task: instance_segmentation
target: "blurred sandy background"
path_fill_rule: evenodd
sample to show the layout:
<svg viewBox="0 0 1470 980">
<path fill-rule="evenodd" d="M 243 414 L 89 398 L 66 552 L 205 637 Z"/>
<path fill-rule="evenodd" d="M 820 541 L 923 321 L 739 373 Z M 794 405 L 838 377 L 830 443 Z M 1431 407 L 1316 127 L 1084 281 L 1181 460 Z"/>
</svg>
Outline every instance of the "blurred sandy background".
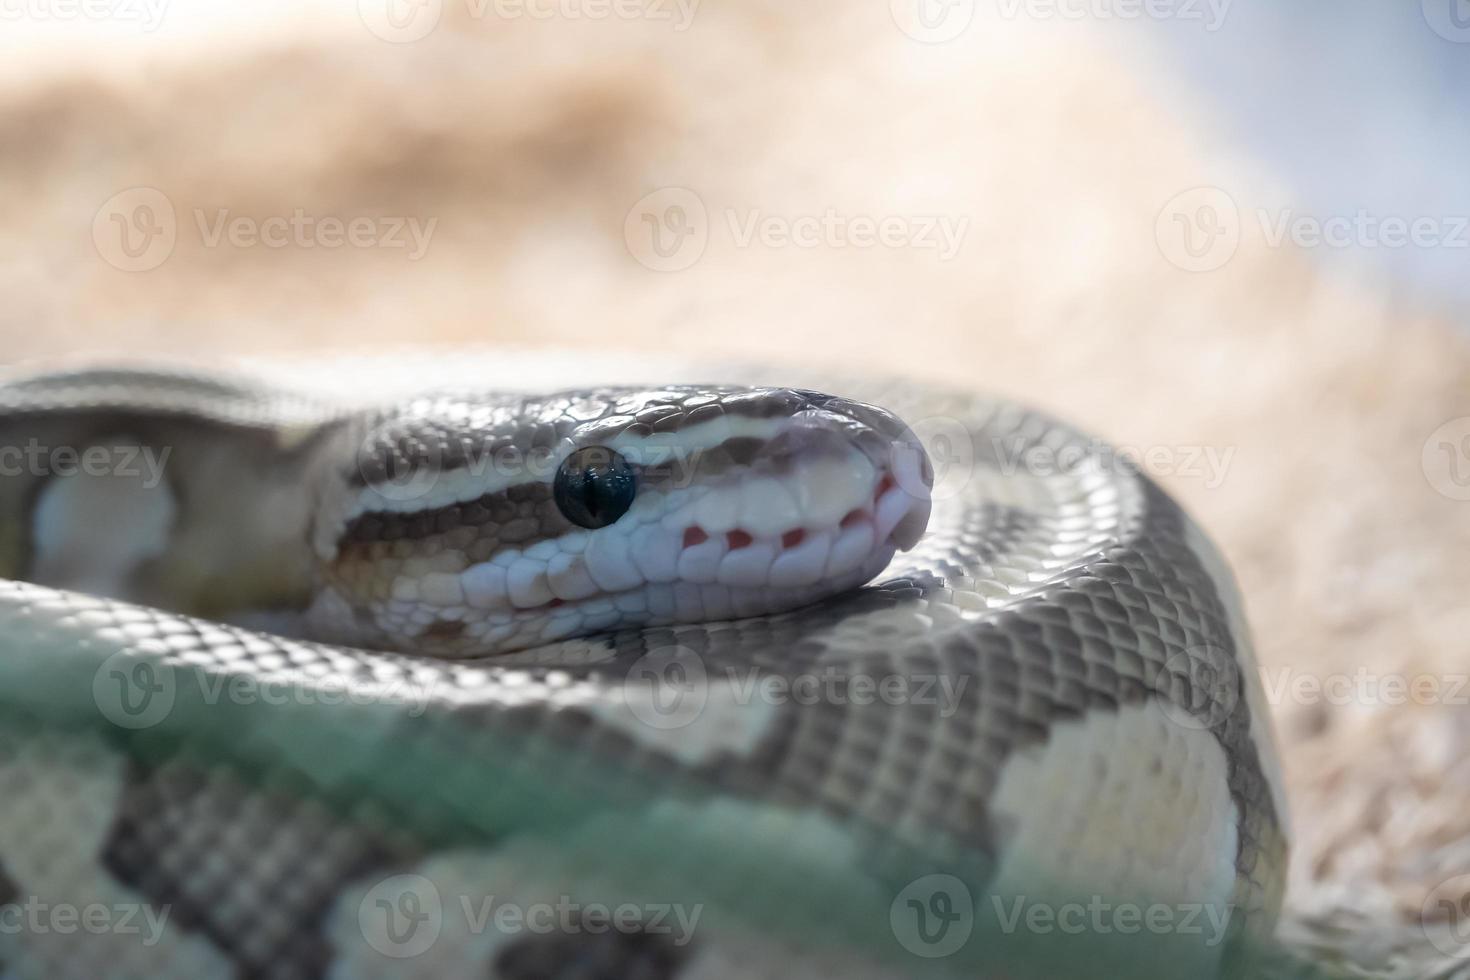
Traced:
<svg viewBox="0 0 1470 980">
<path fill-rule="evenodd" d="M 1465 567 L 1470 525 L 1470 362 L 1460 298 L 1405 285 L 1388 269 L 1274 237 L 1255 209 L 1299 207 L 1295 188 L 1317 184 L 1244 137 L 1231 107 L 1192 94 L 1133 22 L 1044 18 L 1011 1 L 625 0 L 631 16 L 590 17 L 570 0 L 526 0 L 551 17 L 529 17 L 518 0 L 382 0 L 230 9 L 175 0 L 150 29 L 146 0 L 110 0 L 115 17 L 65 22 L 36 0 L 0 24 L 0 295 L 5 360 L 108 351 L 222 358 L 244 353 L 482 343 L 693 352 L 882 370 L 1016 395 L 1155 457 L 1149 468 L 1216 536 L 1242 579 L 1278 719 L 1298 831 L 1292 902 L 1298 910 L 1356 907 L 1370 920 L 1413 922 L 1434 884 L 1470 870 L 1469 688 L 1453 687 L 1470 669 Z M 1356 676 L 1432 676 L 1440 685 L 1428 704 L 1357 691 L 1340 704 L 1293 694 L 1296 677 Z M 1466 267 L 1447 215 L 1426 210 L 1447 241 L 1423 251 L 1428 264 Z M 1357 208 L 1345 155 L 1335 195 L 1310 213 L 1352 215 Z M 315 224 L 275 248 L 248 235 L 298 214 Z M 814 228 L 812 216 L 840 229 L 805 245 L 781 239 Z M 328 247 L 355 218 L 372 243 Z M 1428 43 L 1470 50 L 1419 22 Z M 864 245 L 867 219 L 891 237 Z M 1232 64 L 1243 80 L 1257 75 L 1248 59 Z M 1189 43 L 1210 45 L 1203 22 Z"/>
</svg>

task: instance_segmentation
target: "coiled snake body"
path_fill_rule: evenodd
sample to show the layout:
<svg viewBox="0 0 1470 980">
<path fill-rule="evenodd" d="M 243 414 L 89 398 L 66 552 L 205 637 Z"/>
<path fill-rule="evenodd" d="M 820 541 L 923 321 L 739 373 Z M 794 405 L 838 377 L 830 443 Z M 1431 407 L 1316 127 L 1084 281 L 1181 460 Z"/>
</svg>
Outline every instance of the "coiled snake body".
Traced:
<svg viewBox="0 0 1470 980">
<path fill-rule="evenodd" d="M 0 900 L 0 976 L 455 976 L 528 977 L 1049 976 L 1080 956 L 1096 976 L 1111 955 L 1140 977 L 1247 971 L 1278 910 L 1285 863 L 1284 809 L 1249 640 L 1229 572 L 1189 518 L 1143 475 L 1073 430 L 1013 404 L 918 386 L 799 377 L 796 371 L 498 355 L 411 372 L 401 363 L 334 369 L 338 395 L 181 372 L 97 369 L 14 377 L 0 387 L 0 523 Z"/>
</svg>

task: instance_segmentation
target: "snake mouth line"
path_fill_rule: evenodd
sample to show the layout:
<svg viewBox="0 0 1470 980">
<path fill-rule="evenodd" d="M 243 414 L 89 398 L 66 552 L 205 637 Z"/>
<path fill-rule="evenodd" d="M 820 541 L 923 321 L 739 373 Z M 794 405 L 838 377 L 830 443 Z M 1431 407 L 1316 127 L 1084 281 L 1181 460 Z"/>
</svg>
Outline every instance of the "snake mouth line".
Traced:
<svg viewBox="0 0 1470 980">
<path fill-rule="evenodd" d="M 835 526 L 826 528 L 798 524 L 780 532 L 765 533 L 740 526 L 714 532 L 695 522 L 676 529 L 679 538 L 676 580 L 701 586 L 720 585 L 743 589 L 807 587 L 844 576 L 871 563 L 876 555 L 886 561 L 895 550 L 909 551 L 926 531 L 930 510 L 928 497 L 909 493 L 910 478 L 919 479 L 918 470 L 897 474 L 891 468 L 880 472 L 866 504 L 848 509 Z M 554 611 L 578 600 L 561 595 L 536 604 L 520 604 L 510 595 L 515 612 L 527 615 Z M 612 599 L 644 587 L 668 583 L 649 579 L 629 588 L 603 594 Z"/>
<path fill-rule="evenodd" d="M 414 650 L 430 643 L 441 655 L 468 656 L 492 650 L 515 649 L 628 626 L 730 620 L 794 609 L 861 585 L 880 572 L 898 550 L 912 549 L 926 529 L 931 507 L 923 455 L 896 453 L 881 465 L 853 462 L 829 471 L 836 483 L 806 473 L 807 494 L 789 522 L 720 520 L 734 499 L 743 505 L 762 491 L 731 485 L 712 511 L 702 512 L 698 501 L 661 512 L 618 533 L 598 532 L 549 541 L 453 571 L 397 577 L 370 614 L 378 628 L 402 638 Z M 850 482 L 866 468 L 865 489 L 859 490 Z"/>
</svg>

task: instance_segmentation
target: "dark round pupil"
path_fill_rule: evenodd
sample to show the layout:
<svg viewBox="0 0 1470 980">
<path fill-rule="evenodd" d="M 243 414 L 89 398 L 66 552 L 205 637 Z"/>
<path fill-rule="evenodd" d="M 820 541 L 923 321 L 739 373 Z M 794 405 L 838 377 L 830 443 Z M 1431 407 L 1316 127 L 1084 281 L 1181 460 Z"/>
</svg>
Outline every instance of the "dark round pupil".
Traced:
<svg viewBox="0 0 1470 980">
<path fill-rule="evenodd" d="M 605 527 L 617 521 L 630 507 L 636 492 L 636 478 L 632 468 L 621 455 L 608 448 L 593 446 L 578 450 L 561 463 L 554 481 L 554 498 L 559 510 L 572 523 L 591 529 Z"/>
</svg>

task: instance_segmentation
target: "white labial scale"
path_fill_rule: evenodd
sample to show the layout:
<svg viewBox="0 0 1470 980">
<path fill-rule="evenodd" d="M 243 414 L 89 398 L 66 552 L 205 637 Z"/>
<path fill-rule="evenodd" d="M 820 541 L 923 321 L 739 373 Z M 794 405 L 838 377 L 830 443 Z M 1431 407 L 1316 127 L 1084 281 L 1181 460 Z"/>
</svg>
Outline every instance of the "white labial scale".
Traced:
<svg viewBox="0 0 1470 980">
<path fill-rule="evenodd" d="M 645 581 L 652 583 L 665 583 L 673 581 L 677 576 L 678 562 L 682 548 L 681 535 L 658 524 L 641 526 L 638 530 L 630 547 L 637 567 Z"/>
<path fill-rule="evenodd" d="M 823 534 L 810 534 L 797 547 L 784 550 L 773 562 L 769 577 L 769 584 L 773 587 L 794 587 L 814 584 L 822 578 L 832 546 L 832 535 Z"/>
<path fill-rule="evenodd" d="M 473 566 L 460 574 L 460 578 L 466 601 L 472 608 L 483 610 L 502 608 L 508 603 L 507 584 L 507 573 L 505 568 L 493 563 L 487 562 Z"/>
<path fill-rule="evenodd" d="M 667 501 L 667 496 L 659 490 L 648 489 L 638 491 L 626 515 L 620 520 L 628 520 L 641 524 L 647 524 L 657 522 L 665 513 Z"/>
<path fill-rule="evenodd" d="M 808 523 L 820 527 L 836 526 L 849 511 L 866 506 L 873 488 L 876 474 L 871 465 L 860 456 L 855 455 L 845 460 L 826 458 L 814 461 L 805 470 L 797 502 Z"/>
<path fill-rule="evenodd" d="M 740 494 L 740 526 L 756 537 L 773 537 L 798 526 L 803 521 L 794 496 L 781 482 L 773 478 L 758 478 L 744 482 Z"/>
<path fill-rule="evenodd" d="M 539 541 L 524 551 L 525 557 L 544 562 L 548 561 L 563 550 L 558 538 L 553 537 Z"/>
<path fill-rule="evenodd" d="M 688 520 L 688 508 L 681 509 L 678 513 L 678 529 L 685 527 L 697 525 L 714 537 L 739 527 L 741 496 L 740 488 L 734 484 L 710 488 L 693 507 L 692 520 Z"/>
<path fill-rule="evenodd" d="M 875 544 L 873 528 L 870 523 L 864 521 L 850 527 L 841 529 L 828 560 L 827 574 L 830 578 L 858 568 L 869 555 Z"/>
<path fill-rule="evenodd" d="M 678 561 L 678 570 L 679 578 L 685 581 L 695 583 L 710 583 L 716 581 L 720 563 L 729 549 L 723 536 L 711 536 L 708 540 L 683 550 Z"/>
<path fill-rule="evenodd" d="M 874 512 L 875 540 L 880 541 L 885 540 L 908 512 L 913 505 L 913 499 L 903 490 L 896 488 L 888 491 L 880 498 Z"/>
<path fill-rule="evenodd" d="M 563 554 L 552 557 L 547 566 L 547 577 L 548 585 L 554 596 L 568 602 L 582 600 L 600 592 L 598 585 L 587 571 L 585 559 L 581 554 Z"/>
<path fill-rule="evenodd" d="M 519 608 L 529 608 L 544 605 L 555 598 L 547 582 L 547 564 L 524 556 L 508 569 L 506 578 L 508 594 L 513 605 Z"/>
<path fill-rule="evenodd" d="M 760 542 L 755 542 L 744 547 L 732 550 L 721 560 L 716 580 L 729 587 L 759 588 L 767 584 L 771 567 L 776 558 L 776 550 L 773 545 Z"/>
<path fill-rule="evenodd" d="M 631 555 L 628 531 L 615 524 L 592 535 L 585 555 L 587 570 L 603 592 L 614 593 L 638 587 L 644 582 Z"/>
</svg>

